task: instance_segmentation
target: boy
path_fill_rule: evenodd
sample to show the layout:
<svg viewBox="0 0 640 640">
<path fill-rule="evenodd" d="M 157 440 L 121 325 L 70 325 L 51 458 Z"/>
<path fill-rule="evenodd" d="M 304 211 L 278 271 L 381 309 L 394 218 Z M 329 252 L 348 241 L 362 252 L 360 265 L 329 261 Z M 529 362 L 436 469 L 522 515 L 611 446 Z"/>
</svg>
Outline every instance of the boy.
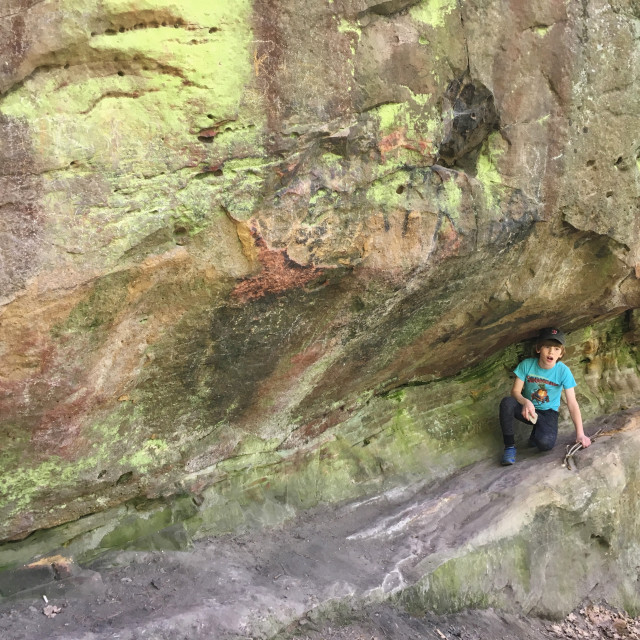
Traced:
<svg viewBox="0 0 640 640">
<path fill-rule="evenodd" d="M 502 465 L 513 465 L 516 459 L 516 450 L 514 438 L 514 418 L 533 426 L 529 442 L 529 446 L 535 446 L 542 451 L 550 450 L 555 445 L 558 428 L 558 410 L 560 405 L 562 388 L 564 388 L 568 407 L 576 432 L 576 441 L 587 447 L 591 444 L 589 437 L 584 434 L 580 410 L 575 395 L 576 382 L 569 368 L 558 360 L 564 356 L 565 337 L 561 329 L 549 328 L 541 331 L 536 344 L 537 358 L 529 358 L 522 361 L 514 371 L 516 377 L 509 397 L 503 398 L 500 405 L 500 421 L 505 447 L 501 461 Z"/>
</svg>

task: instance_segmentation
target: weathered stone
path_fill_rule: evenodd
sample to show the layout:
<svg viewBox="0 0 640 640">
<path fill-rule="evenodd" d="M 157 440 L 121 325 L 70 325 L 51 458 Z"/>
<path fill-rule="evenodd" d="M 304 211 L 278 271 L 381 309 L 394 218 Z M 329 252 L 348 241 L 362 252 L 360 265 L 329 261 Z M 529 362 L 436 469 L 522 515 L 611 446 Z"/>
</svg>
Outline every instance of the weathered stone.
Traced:
<svg viewBox="0 0 640 640">
<path fill-rule="evenodd" d="M 408 473 L 434 479 L 485 456 L 496 440 L 493 409 L 521 347 L 514 347 L 546 324 L 561 324 L 572 336 L 567 358 L 576 374 L 585 415 L 594 416 L 638 403 L 637 321 L 631 310 L 640 307 L 637 142 L 631 133 L 638 129 L 636 6 L 633 2 L 475 2 L 370 0 L 207 3 L 194 0 L 176 6 L 153 0 L 140 9 L 115 0 L 94 5 L 13 0 L 0 18 L 0 52 L 0 175 L 1 341 L 0 540 L 16 540 L 105 510 L 118 521 L 86 531 L 77 548 L 126 544 L 132 530 L 143 545 L 186 544 L 194 536 L 281 521 L 302 508 L 371 491 Z M 198 502 L 198 512 L 162 518 L 168 500 L 186 493 Z M 145 500 L 154 516 L 129 518 L 134 500 Z M 50 541 L 68 540 L 65 530 L 53 529 Z"/>
<path fill-rule="evenodd" d="M 424 621 L 435 612 L 452 612 L 467 607 L 496 607 L 496 613 L 518 623 L 509 630 L 509 637 L 552 637 L 519 634 L 520 628 L 531 624 L 531 616 L 560 618 L 588 599 L 638 614 L 640 600 L 637 584 L 638 546 L 640 415 L 637 410 L 603 417 L 587 424 L 587 431 L 604 430 L 591 447 L 576 454 L 577 469 L 569 470 L 561 465 L 564 447 L 543 453 L 522 447 L 515 467 L 499 467 L 496 454 L 437 482 L 424 480 L 371 495 L 366 499 L 315 509 L 293 522 L 248 534 L 216 537 L 196 542 L 190 552 L 112 551 L 89 565 L 109 597 L 97 601 L 95 592 L 75 592 L 65 597 L 65 626 L 53 627 L 48 619 L 30 613 L 26 603 L 0 603 L 0 630 L 20 640 L 52 634 L 71 640 L 89 634 L 97 640 L 118 635 L 167 639 L 184 636 L 206 639 L 306 637 L 305 630 L 323 630 L 378 610 L 381 603 L 407 621 Z M 404 635 L 393 627 L 387 635 L 394 640 L 425 635 Z M 561 445 L 574 441 L 562 433 Z M 470 613 L 455 620 L 472 619 Z"/>
</svg>

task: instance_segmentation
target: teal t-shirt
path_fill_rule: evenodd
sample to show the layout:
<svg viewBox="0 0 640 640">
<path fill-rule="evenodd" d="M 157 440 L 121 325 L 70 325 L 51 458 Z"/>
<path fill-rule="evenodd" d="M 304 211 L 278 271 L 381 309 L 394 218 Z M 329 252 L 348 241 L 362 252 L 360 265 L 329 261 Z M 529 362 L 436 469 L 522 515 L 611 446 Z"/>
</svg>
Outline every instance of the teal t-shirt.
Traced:
<svg viewBox="0 0 640 640">
<path fill-rule="evenodd" d="M 519 379 L 524 381 L 522 396 L 532 401 L 536 410 L 544 410 L 551 409 L 558 411 L 560 405 L 562 389 L 572 388 L 576 386 L 576 382 L 569 368 L 563 362 L 557 362 L 552 369 L 545 369 L 539 366 L 537 358 L 529 358 L 522 361 L 513 372 Z"/>
</svg>

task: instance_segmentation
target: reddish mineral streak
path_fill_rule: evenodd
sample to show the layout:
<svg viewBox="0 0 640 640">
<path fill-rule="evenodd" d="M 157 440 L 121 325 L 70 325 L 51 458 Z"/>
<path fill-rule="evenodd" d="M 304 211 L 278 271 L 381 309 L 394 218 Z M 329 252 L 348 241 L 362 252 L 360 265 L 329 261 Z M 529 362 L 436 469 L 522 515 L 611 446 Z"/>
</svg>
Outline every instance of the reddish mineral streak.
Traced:
<svg viewBox="0 0 640 640">
<path fill-rule="evenodd" d="M 323 274 L 325 270 L 312 266 L 300 265 L 289 258 L 285 249 L 277 250 L 270 249 L 257 230 L 253 229 L 252 233 L 258 253 L 258 260 L 261 265 L 261 270 L 258 274 L 239 283 L 232 292 L 233 297 L 244 302 L 260 298 L 269 293 L 277 294 L 296 287 L 302 287 L 309 282 Z"/>
</svg>

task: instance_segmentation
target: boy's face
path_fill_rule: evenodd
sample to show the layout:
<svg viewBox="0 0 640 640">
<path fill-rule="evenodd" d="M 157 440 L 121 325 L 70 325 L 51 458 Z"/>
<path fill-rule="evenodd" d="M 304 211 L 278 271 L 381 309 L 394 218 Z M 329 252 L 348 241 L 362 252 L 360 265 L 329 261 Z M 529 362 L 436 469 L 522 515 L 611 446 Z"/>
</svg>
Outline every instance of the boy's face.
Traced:
<svg viewBox="0 0 640 640">
<path fill-rule="evenodd" d="M 545 341 L 542 345 L 538 346 L 536 350 L 539 355 L 539 364 L 542 368 L 549 369 L 554 367 L 556 363 L 564 354 L 564 348 L 560 344 L 553 341 Z"/>
</svg>

